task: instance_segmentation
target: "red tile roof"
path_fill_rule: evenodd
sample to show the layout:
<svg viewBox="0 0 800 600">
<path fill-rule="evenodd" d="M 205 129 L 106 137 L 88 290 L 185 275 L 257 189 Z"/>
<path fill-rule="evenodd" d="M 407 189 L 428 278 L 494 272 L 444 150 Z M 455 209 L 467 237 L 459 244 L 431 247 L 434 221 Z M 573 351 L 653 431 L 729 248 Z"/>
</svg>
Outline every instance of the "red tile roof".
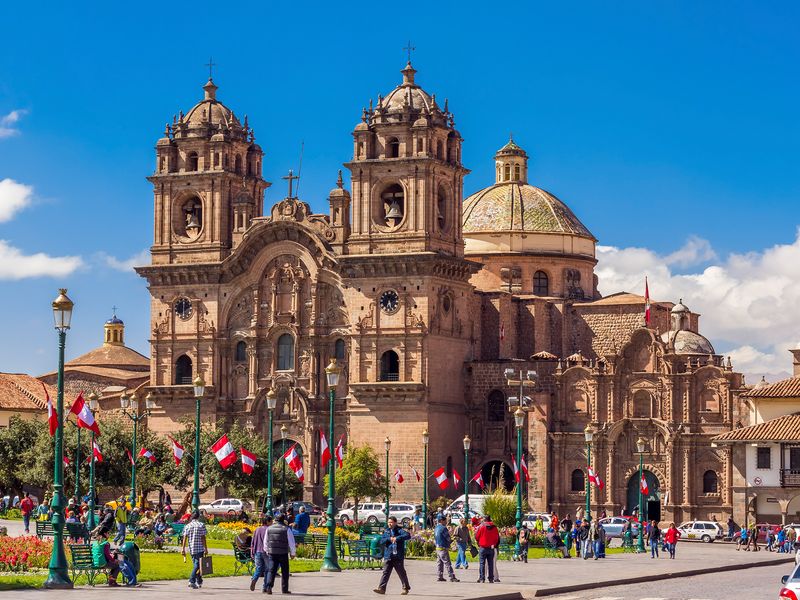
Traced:
<svg viewBox="0 0 800 600">
<path fill-rule="evenodd" d="M 741 395 L 746 397 L 775 398 L 800 397 L 800 377 L 792 377 L 774 383 L 755 387 Z"/>
<path fill-rule="evenodd" d="M 746 427 L 735 429 L 712 438 L 712 442 L 722 443 L 739 442 L 765 442 L 769 441 L 780 442 L 795 442 L 800 441 L 800 414 L 793 414 L 776 418 L 766 422 Z"/>
<path fill-rule="evenodd" d="M 45 393 L 41 381 L 27 374 L 0 373 L 0 409 L 11 410 L 37 411 L 46 411 Z M 56 389 L 51 386 L 47 386 L 47 390 L 54 401 L 56 396 Z"/>
</svg>

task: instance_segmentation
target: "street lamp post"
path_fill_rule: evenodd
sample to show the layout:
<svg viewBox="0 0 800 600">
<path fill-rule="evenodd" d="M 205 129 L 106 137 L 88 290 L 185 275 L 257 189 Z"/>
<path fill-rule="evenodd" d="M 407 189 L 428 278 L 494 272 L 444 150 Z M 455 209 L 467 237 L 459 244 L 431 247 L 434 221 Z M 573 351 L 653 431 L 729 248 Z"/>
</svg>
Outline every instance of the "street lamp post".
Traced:
<svg viewBox="0 0 800 600">
<path fill-rule="evenodd" d="M 517 434 L 517 464 L 519 481 L 517 485 L 516 528 L 518 533 L 522 526 L 522 484 L 524 479 L 524 475 L 521 471 L 522 445 L 522 430 L 524 422 L 525 414 L 521 408 L 517 408 L 514 414 L 515 423 Z M 521 548 L 518 534 L 515 541 L 515 555 L 520 556 Z"/>
<path fill-rule="evenodd" d="M 200 455 L 201 407 L 201 402 L 205 393 L 205 382 L 199 374 L 193 382 L 193 391 L 196 403 L 195 436 L 194 463 L 193 483 L 192 506 L 193 511 L 198 510 L 200 505 L 199 478 L 200 476 Z"/>
<path fill-rule="evenodd" d="M 471 438 L 466 434 L 463 441 L 465 463 L 464 464 L 464 516 L 469 523 L 470 516 L 469 497 L 469 452 L 471 445 Z"/>
<path fill-rule="evenodd" d="M 643 473 L 643 456 L 646 450 L 646 441 L 641 437 L 639 437 L 636 442 L 637 449 L 640 458 L 639 471 L 639 480 L 638 484 L 639 490 L 639 522 L 638 541 L 637 552 L 644 553 L 645 551 L 643 532 L 644 528 L 643 511 L 643 497 L 641 484 Z"/>
<path fill-rule="evenodd" d="M 423 502 L 422 507 L 423 529 L 427 529 L 428 525 L 428 488 L 427 483 L 428 479 L 428 448 L 430 436 L 427 429 L 422 433 L 423 453 Z"/>
<path fill-rule="evenodd" d="M 588 424 L 584 431 L 587 450 L 587 475 L 585 483 L 586 497 L 586 505 L 585 510 L 586 518 L 590 519 L 591 501 L 591 483 L 589 479 L 588 473 L 591 468 L 591 444 L 593 439 L 594 431 L 590 424 Z"/>
<path fill-rule="evenodd" d="M 54 533 L 53 545 L 49 567 L 48 577 L 43 586 L 48 589 L 73 589 L 73 584 L 68 575 L 68 566 L 63 543 L 63 538 L 65 522 L 64 515 L 63 480 L 63 454 L 64 404 L 63 400 L 64 384 L 64 360 L 66 333 L 70 327 L 72 312 L 74 304 L 66 295 L 66 289 L 60 289 L 58 297 L 53 301 L 52 306 L 59 345 L 57 387 L 57 417 L 58 423 L 55 436 L 54 451 L 54 467 L 53 498 L 51 504 L 53 511 L 52 522 Z"/>
<path fill-rule="evenodd" d="M 90 531 L 94 529 L 96 525 L 95 508 L 95 499 L 96 495 L 95 486 L 95 457 L 94 453 L 95 437 L 95 433 L 92 429 L 91 436 L 90 461 L 89 484 L 89 514 L 87 518 L 87 524 Z M 90 410 L 96 415 L 99 408 L 98 395 L 93 392 L 89 394 L 88 400 Z"/>
<path fill-rule="evenodd" d="M 266 393 L 266 401 L 269 414 L 268 423 L 268 471 L 267 476 L 268 488 L 263 510 L 264 514 L 271 514 L 273 509 L 273 426 L 274 410 L 277 404 L 277 395 L 273 388 Z"/>
<path fill-rule="evenodd" d="M 341 571 L 338 560 L 335 543 L 335 457 L 331 456 L 328 465 L 328 494 L 327 523 L 328 533 L 325 553 L 320 571 L 328 571 L 337 572 Z M 334 431 L 335 397 L 336 388 L 342 368 L 337 366 L 336 358 L 331 358 L 331 362 L 325 370 L 329 391 L 329 449 L 333 443 Z"/>
<path fill-rule="evenodd" d="M 285 509 L 287 500 L 286 497 L 286 461 L 281 459 L 281 469 L 282 473 L 281 484 L 281 502 Z M 280 431 L 282 442 L 282 457 L 286 452 L 286 442 L 288 430 L 284 423 L 281 427 Z"/>
<path fill-rule="evenodd" d="M 132 508 L 136 507 L 136 474 L 137 444 L 138 426 L 139 422 L 148 416 L 154 406 L 151 395 L 148 393 L 145 399 L 145 411 L 139 411 L 139 402 L 135 393 L 130 396 L 123 394 L 120 398 L 120 403 L 123 414 L 133 421 L 132 453 L 131 456 L 132 461 L 130 498 Z"/>
<path fill-rule="evenodd" d="M 386 460 L 386 486 L 385 495 L 386 493 L 385 507 L 386 523 L 388 527 L 388 521 L 390 514 L 390 487 L 389 464 L 389 455 L 391 444 L 390 438 L 386 437 L 385 442 Z"/>
</svg>

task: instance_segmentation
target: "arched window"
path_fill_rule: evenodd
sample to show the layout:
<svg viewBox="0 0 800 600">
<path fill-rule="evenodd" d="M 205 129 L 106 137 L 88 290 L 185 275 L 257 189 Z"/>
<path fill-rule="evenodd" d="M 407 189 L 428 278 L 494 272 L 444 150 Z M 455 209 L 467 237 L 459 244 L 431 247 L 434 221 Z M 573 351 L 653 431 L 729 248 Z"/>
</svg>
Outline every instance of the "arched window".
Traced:
<svg viewBox="0 0 800 600">
<path fill-rule="evenodd" d="M 635 393 L 633 399 L 633 407 L 632 416 L 635 418 L 647 418 L 651 417 L 651 410 L 652 398 L 649 392 L 644 390 L 640 390 Z"/>
<path fill-rule="evenodd" d="M 240 341 L 236 344 L 235 353 L 235 362 L 240 363 L 246 362 L 247 358 L 247 347 L 246 342 Z"/>
<path fill-rule="evenodd" d="M 175 385 L 187 385 L 192 384 L 192 361 L 187 355 L 181 355 L 177 360 L 175 366 Z"/>
<path fill-rule="evenodd" d="M 186 164 L 186 171 L 198 171 L 198 156 L 196 152 L 191 152 L 187 155 Z"/>
<path fill-rule="evenodd" d="M 514 170 L 515 174 L 515 180 L 520 180 L 521 178 L 521 167 L 518 165 L 516 165 Z"/>
<path fill-rule="evenodd" d="M 398 184 L 393 184 L 385 188 L 381 194 L 382 208 L 380 215 L 386 226 L 391 227 L 396 227 L 401 223 L 404 213 L 404 192 L 402 186 Z"/>
<path fill-rule="evenodd" d="M 511 176 L 511 169 L 510 165 L 505 165 L 504 170 L 504 181 L 509 181 Z"/>
<path fill-rule="evenodd" d="M 335 343 L 334 355 L 337 360 L 341 360 L 345 359 L 345 343 L 343 339 L 337 339 Z"/>
<path fill-rule="evenodd" d="M 503 392 L 498 390 L 494 390 L 489 395 L 487 401 L 487 420 L 490 422 L 502 422 L 505 420 L 506 412 L 506 401 Z"/>
<path fill-rule="evenodd" d="M 718 477 L 716 472 L 712 470 L 709 470 L 704 473 L 703 478 L 703 494 L 714 494 L 718 493 Z"/>
<path fill-rule="evenodd" d="M 580 492 L 585 490 L 585 477 L 583 469 L 574 469 L 571 475 L 571 492 Z"/>
<path fill-rule="evenodd" d="M 547 274 L 543 271 L 539 270 L 534 273 L 533 280 L 533 294 L 540 296 L 549 296 L 549 278 Z"/>
<path fill-rule="evenodd" d="M 291 334 L 285 333 L 278 338 L 277 347 L 277 370 L 294 370 L 294 339 Z"/>
<path fill-rule="evenodd" d="M 436 210 L 436 215 L 437 225 L 440 231 L 446 231 L 447 227 L 447 193 L 444 187 L 440 187 L 438 191 Z"/>
<path fill-rule="evenodd" d="M 399 156 L 400 144 L 397 138 L 392 137 L 387 140 L 386 145 L 386 158 L 398 158 Z"/>
<path fill-rule="evenodd" d="M 242 172 L 242 160 L 241 155 L 237 154 L 235 158 L 235 163 L 234 169 L 236 173 L 241 174 Z"/>
<path fill-rule="evenodd" d="M 441 140 L 440 139 L 437 143 L 437 147 L 436 156 L 439 160 L 443 158 L 443 144 Z"/>
<path fill-rule="evenodd" d="M 399 381 L 399 358 L 396 352 L 390 350 L 383 353 L 380 362 L 380 381 Z"/>
</svg>

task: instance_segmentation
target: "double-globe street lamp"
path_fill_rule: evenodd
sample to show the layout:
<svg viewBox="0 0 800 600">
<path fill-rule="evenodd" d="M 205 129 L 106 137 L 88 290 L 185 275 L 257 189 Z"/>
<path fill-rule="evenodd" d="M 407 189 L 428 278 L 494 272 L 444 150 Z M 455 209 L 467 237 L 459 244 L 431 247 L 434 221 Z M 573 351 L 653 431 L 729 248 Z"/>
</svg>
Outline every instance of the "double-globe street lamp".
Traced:
<svg viewBox="0 0 800 600">
<path fill-rule="evenodd" d="M 640 459 L 639 464 L 639 480 L 638 484 L 639 490 L 639 518 L 638 539 L 637 552 L 641 553 L 645 553 L 644 538 L 644 530 L 645 526 L 643 500 L 642 480 L 643 474 L 643 456 L 647 449 L 647 443 L 645 439 L 640 436 L 636 442 L 637 450 Z"/>
<path fill-rule="evenodd" d="M 43 586 L 48 589 L 73 589 L 73 584 L 68 575 L 68 566 L 63 541 L 65 523 L 64 514 L 63 481 L 63 458 L 64 402 L 63 398 L 64 386 L 64 361 L 66 333 L 70 326 L 74 304 L 66 295 L 67 289 L 60 289 L 58 297 L 52 303 L 55 324 L 55 328 L 58 332 L 58 343 L 59 347 L 57 385 L 57 428 L 55 433 L 54 454 L 53 496 L 51 506 L 53 514 L 51 522 L 53 527 L 54 535 L 48 577 Z"/>
<path fill-rule="evenodd" d="M 91 432 L 90 464 L 89 477 L 89 514 L 87 518 L 87 524 L 90 531 L 94 529 L 96 525 L 95 506 L 96 491 L 95 490 L 95 465 L 96 461 L 94 453 L 95 441 L 95 432 L 93 429 Z M 91 392 L 88 397 L 89 408 L 95 416 L 99 408 L 99 397 L 95 392 Z"/>
<path fill-rule="evenodd" d="M 286 508 L 286 462 L 285 459 L 281 461 L 281 502 L 285 511 Z M 284 423 L 280 429 L 282 444 L 282 456 L 284 456 L 286 452 L 286 441 L 288 433 L 288 429 Z"/>
<path fill-rule="evenodd" d="M 470 519 L 469 494 L 469 452 L 471 445 L 471 438 L 466 434 L 463 440 L 464 456 L 464 515 L 468 523 Z"/>
<path fill-rule="evenodd" d="M 509 387 L 518 386 L 518 396 L 508 396 L 509 411 L 515 406 L 519 407 L 514 413 L 514 417 L 517 434 L 517 451 L 516 455 L 517 471 L 517 488 L 516 529 L 520 530 L 522 526 L 522 488 L 524 481 L 524 476 L 522 472 L 522 430 L 526 413 L 521 408 L 530 404 L 531 398 L 525 395 L 525 388 L 534 388 L 537 380 L 537 373 L 532 370 L 519 370 L 517 379 L 514 379 L 516 373 L 514 369 L 508 368 L 504 372 Z M 521 550 L 518 534 L 515 543 L 515 552 L 518 557 Z"/>
<path fill-rule="evenodd" d="M 589 476 L 589 472 L 591 469 L 591 444 L 593 439 L 594 431 L 591 424 L 587 424 L 584 433 L 587 451 L 587 474 L 585 482 L 585 489 L 586 501 L 585 514 L 587 519 L 590 519 L 591 501 L 591 484 Z"/>
<path fill-rule="evenodd" d="M 133 431 L 131 461 L 132 462 L 131 477 L 131 490 L 130 495 L 131 507 L 135 509 L 136 503 L 136 474 L 137 444 L 138 426 L 139 422 L 149 416 L 155 405 L 149 392 L 145 398 L 145 410 L 140 412 L 139 401 L 135 392 L 130 397 L 123 393 L 120 398 L 120 404 L 122 409 L 122 413 L 130 419 L 133 423 Z"/>
<path fill-rule="evenodd" d="M 428 488 L 427 484 L 428 478 L 428 448 L 430 437 L 428 430 L 426 428 L 422 434 L 423 452 L 423 500 L 422 509 L 423 529 L 427 529 L 428 525 Z"/>
<path fill-rule="evenodd" d="M 199 373 L 192 383 L 196 406 L 195 433 L 194 466 L 193 481 L 192 507 L 193 511 L 198 511 L 200 503 L 199 481 L 200 473 L 200 450 L 201 412 L 201 402 L 205 394 L 205 383 Z"/>
<path fill-rule="evenodd" d="M 266 395 L 266 402 L 269 414 L 268 423 L 268 467 L 267 480 L 268 486 L 267 495 L 265 499 L 263 511 L 264 514 L 272 514 L 273 508 L 273 425 L 274 413 L 277 403 L 277 395 L 274 389 L 270 389 Z"/>
<path fill-rule="evenodd" d="M 338 560 L 335 543 L 335 457 L 331 456 L 328 462 L 328 488 L 327 527 L 328 531 L 326 548 L 321 571 L 336 572 L 341 571 Z M 329 435 L 328 439 L 329 449 L 333 443 L 334 433 L 335 394 L 342 368 L 337 365 L 336 358 L 331 358 L 331 362 L 325 369 L 329 393 Z"/>
<path fill-rule="evenodd" d="M 524 480 L 524 476 L 521 469 L 522 449 L 522 431 L 525 417 L 525 413 L 520 407 L 514 413 L 515 426 L 517 433 L 517 474 L 518 480 L 516 488 L 517 493 L 516 520 L 515 518 L 517 532 L 519 532 L 522 526 L 522 487 Z M 517 534 L 515 544 L 515 555 L 519 556 L 521 549 L 519 537 Z"/>
</svg>

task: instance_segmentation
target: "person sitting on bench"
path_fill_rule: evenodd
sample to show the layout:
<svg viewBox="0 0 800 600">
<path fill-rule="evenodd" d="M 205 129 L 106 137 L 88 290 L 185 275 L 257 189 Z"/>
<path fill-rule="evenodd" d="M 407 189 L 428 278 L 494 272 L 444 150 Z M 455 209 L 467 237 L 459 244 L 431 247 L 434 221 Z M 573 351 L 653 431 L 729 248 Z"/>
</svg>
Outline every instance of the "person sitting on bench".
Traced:
<svg viewBox="0 0 800 600">
<path fill-rule="evenodd" d="M 560 553 L 563 558 L 570 558 L 570 555 L 566 546 L 561 538 L 560 538 L 552 527 L 548 529 L 546 535 L 546 539 L 548 544 Z"/>
<path fill-rule="evenodd" d="M 112 587 L 118 587 L 116 578 L 120 570 L 119 564 L 111 552 L 107 533 L 100 533 L 95 536 L 91 549 L 92 550 L 93 566 L 98 569 L 107 569 L 108 573 L 108 585 Z"/>
</svg>

